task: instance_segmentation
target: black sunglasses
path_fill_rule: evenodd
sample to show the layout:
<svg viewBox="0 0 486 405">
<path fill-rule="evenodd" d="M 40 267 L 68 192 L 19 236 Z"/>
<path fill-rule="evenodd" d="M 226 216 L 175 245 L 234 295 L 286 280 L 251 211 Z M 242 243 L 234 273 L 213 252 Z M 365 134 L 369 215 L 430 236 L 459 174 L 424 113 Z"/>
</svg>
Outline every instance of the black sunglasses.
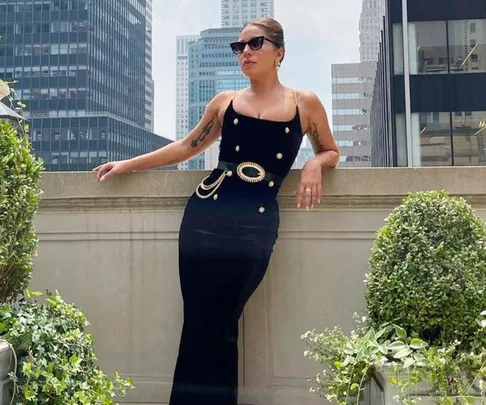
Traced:
<svg viewBox="0 0 486 405">
<path fill-rule="evenodd" d="M 234 54 L 242 54 L 247 44 L 251 50 L 255 51 L 261 49 L 263 45 L 265 40 L 266 40 L 275 45 L 276 46 L 280 46 L 276 42 L 264 36 L 258 36 L 253 38 L 248 41 L 239 41 L 230 43 L 230 46 Z"/>
</svg>

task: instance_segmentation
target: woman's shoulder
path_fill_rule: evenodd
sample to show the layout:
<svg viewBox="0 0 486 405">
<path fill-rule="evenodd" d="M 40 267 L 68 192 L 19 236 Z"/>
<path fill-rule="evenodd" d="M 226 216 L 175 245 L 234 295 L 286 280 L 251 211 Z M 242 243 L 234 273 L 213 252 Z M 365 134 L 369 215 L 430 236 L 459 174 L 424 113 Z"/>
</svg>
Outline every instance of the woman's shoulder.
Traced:
<svg viewBox="0 0 486 405">
<path fill-rule="evenodd" d="M 320 101 L 319 98 L 315 92 L 309 90 L 293 89 L 296 95 L 299 102 L 299 103 L 303 103 L 310 104 Z"/>
</svg>

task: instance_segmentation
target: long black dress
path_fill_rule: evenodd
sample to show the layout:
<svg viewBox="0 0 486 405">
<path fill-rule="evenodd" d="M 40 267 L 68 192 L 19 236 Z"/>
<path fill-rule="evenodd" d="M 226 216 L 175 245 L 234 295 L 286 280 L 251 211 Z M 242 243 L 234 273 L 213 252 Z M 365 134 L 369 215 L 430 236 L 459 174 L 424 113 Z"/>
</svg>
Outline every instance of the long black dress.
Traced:
<svg viewBox="0 0 486 405">
<path fill-rule="evenodd" d="M 264 277 L 278 235 L 279 219 L 279 209 L 276 197 L 281 183 L 288 173 L 296 157 L 303 137 L 297 103 L 295 116 L 289 123 L 249 117 L 236 112 L 231 101 L 224 115 L 218 167 L 201 182 L 187 204 L 180 229 L 179 244 L 179 272 L 183 299 L 184 321 L 178 356 L 174 376 L 170 405 L 235 405 L 237 401 L 238 373 L 238 320 L 245 304 Z"/>
</svg>

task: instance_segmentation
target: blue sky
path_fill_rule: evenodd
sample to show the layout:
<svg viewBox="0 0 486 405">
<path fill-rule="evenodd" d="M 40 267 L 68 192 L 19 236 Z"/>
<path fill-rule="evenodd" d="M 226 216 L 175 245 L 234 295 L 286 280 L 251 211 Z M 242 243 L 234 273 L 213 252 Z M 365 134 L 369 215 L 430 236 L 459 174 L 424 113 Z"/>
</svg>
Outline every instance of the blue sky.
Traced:
<svg viewBox="0 0 486 405">
<path fill-rule="evenodd" d="M 329 116 L 332 116 L 331 93 L 331 63 L 359 62 L 358 24 L 362 0 L 275 0 L 275 17 L 284 27 L 287 47 L 285 60 L 280 70 L 280 77 L 283 84 L 299 89 L 311 90 L 317 93 L 327 109 Z M 175 35 L 197 34 L 203 29 L 220 27 L 220 0 L 153 0 L 153 75 L 155 82 L 155 133 L 174 140 L 175 132 Z"/>
</svg>

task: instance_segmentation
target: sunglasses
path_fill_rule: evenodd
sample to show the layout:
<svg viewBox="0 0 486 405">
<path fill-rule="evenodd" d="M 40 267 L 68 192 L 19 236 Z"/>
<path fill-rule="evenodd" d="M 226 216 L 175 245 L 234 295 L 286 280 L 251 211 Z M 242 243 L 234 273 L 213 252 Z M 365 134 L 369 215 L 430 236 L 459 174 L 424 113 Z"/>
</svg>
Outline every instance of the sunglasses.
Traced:
<svg viewBox="0 0 486 405">
<path fill-rule="evenodd" d="M 253 38 L 248 41 L 239 41 L 230 43 L 230 46 L 234 54 L 242 54 L 247 44 L 251 50 L 255 51 L 261 49 L 263 45 L 265 40 L 277 46 L 279 45 L 274 41 L 264 36 L 258 36 Z"/>
</svg>

